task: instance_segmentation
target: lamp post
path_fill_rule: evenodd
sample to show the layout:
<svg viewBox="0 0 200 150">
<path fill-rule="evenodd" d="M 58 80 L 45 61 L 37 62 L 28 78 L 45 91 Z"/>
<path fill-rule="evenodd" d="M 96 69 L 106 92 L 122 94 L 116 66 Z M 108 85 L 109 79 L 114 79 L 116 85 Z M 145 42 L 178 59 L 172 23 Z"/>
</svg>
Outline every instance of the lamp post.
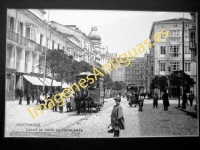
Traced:
<svg viewBox="0 0 200 150">
<path fill-rule="evenodd" d="M 180 81 L 181 73 L 179 71 L 178 74 L 177 74 L 179 82 L 178 87 L 178 106 L 176 107 L 180 108 L 181 107 L 180 102 Z"/>
</svg>

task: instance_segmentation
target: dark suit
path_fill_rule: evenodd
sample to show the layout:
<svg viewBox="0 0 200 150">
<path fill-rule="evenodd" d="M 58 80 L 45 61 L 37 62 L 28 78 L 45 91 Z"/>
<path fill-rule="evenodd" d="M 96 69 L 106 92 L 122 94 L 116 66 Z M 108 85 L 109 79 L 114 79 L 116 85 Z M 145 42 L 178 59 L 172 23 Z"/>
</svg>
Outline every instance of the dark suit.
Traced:
<svg viewBox="0 0 200 150">
<path fill-rule="evenodd" d="M 38 106 L 38 103 L 40 100 L 41 91 L 38 89 L 37 88 L 36 93 L 37 104 Z"/>
<path fill-rule="evenodd" d="M 19 99 L 19 104 L 22 104 L 22 98 L 24 95 L 23 90 L 21 88 L 19 91 L 20 101 Z"/>
<path fill-rule="evenodd" d="M 31 94 L 32 98 L 32 103 L 34 103 L 34 99 L 36 95 L 36 91 L 37 90 L 33 89 Z"/>
<path fill-rule="evenodd" d="M 168 94 L 166 93 L 164 93 L 162 97 L 163 99 L 164 111 L 167 111 L 168 109 L 169 103 Z"/>
<path fill-rule="evenodd" d="M 27 93 L 27 105 L 30 105 L 31 92 L 30 88 Z"/>
</svg>

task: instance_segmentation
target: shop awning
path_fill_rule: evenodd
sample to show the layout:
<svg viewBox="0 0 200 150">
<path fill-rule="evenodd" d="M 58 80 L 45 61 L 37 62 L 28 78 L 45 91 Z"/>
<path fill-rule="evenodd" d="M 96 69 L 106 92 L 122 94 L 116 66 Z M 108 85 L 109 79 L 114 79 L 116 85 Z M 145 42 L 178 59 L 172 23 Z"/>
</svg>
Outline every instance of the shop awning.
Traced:
<svg viewBox="0 0 200 150">
<path fill-rule="evenodd" d="M 27 75 L 23 75 L 26 80 L 27 80 L 34 85 L 41 85 L 42 87 L 43 83 L 44 82 L 42 82 L 36 77 L 31 76 Z"/>
<path fill-rule="evenodd" d="M 56 81 L 57 80 L 53 80 L 53 85 L 52 86 L 61 86 L 61 83 Z M 49 84 L 50 82 L 50 87 L 51 85 L 51 81 L 52 83 L 51 79 L 47 78 L 46 79 L 46 80 Z"/>
<path fill-rule="evenodd" d="M 66 88 L 70 87 L 67 83 L 63 83 L 62 86 L 62 88 Z"/>
<path fill-rule="evenodd" d="M 47 80 L 47 78 L 45 78 L 45 85 L 47 86 L 51 86 L 51 85 Z M 43 82 L 43 78 L 40 78 L 38 77 L 41 82 Z"/>
</svg>

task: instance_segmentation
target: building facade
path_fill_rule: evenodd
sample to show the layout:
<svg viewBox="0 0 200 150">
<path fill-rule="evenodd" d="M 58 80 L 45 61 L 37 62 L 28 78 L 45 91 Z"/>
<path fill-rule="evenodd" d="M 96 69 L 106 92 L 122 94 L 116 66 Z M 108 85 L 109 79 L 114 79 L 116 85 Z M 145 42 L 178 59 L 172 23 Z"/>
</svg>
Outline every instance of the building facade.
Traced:
<svg viewBox="0 0 200 150">
<path fill-rule="evenodd" d="M 128 84 L 133 84 L 141 86 L 142 88 L 141 93 L 146 92 L 147 88 L 146 74 L 145 61 L 146 63 L 145 57 L 135 57 L 137 58 L 132 59 L 134 58 L 129 58 L 131 62 L 130 65 L 125 68 L 125 82 L 128 86 Z"/>
<path fill-rule="evenodd" d="M 91 31 L 88 36 L 80 30 L 79 29 L 76 25 L 63 25 L 58 23 L 54 21 L 51 21 L 51 27 L 60 32 L 71 41 L 73 42 L 81 48 L 83 49 L 82 53 L 76 53 L 75 50 L 70 47 L 67 47 L 68 54 L 73 56 L 75 60 L 79 61 L 83 60 L 89 63 L 94 66 L 99 67 L 100 67 L 106 63 L 108 62 L 109 58 L 108 51 L 108 47 L 102 47 L 101 44 L 101 38 L 97 31 L 97 27 L 93 27 L 92 26 Z"/>
<path fill-rule="evenodd" d="M 102 47 L 101 44 L 101 40 L 100 36 L 96 39 L 94 38 L 99 36 L 92 32 L 97 30 L 96 28 L 92 28 L 90 35 L 91 36 L 87 36 L 79 30 L 76 26 L 72 26 L 68 25 L 64 26 L 52 21 L 48 23 L 44 18 L 46 12 L 42 9 L 7 9 L 7 36 L 6 59 L 6 98 L 9 99 L 14 100 L 18 98 L 18 95 L 16 91 L 22 87 L 24 91 L 27 87 L 25 75 L 30 76 L 36 81 L 37 81 L 38 85 L 43 85 L 42 81 L 38 79 L 43 77 L 43 70 L 41 70 L 37 67 L 39 63 L 39 58 L 44 58 L 45 52 L 49 49 L 63 49 L 66 54 L 72 55 L 75 60 L 79 61 L 83 60 L 89 63 L 94 66 L 98 66 L 99 67 L 109 60 L 108 48 Z"/>
<path fill-rule="evenodd" d="M 177 18 L 179 19 L 162 20 L 164 21 L 153 22 L 152 28 L 151 29 L 149 38 L 151 39 L 151 43 L 154 43 L 154 35 L 156 32 L 160 32 L 163 27 L 167 33 L 168 31 L 168 38 L 165 39 L 164 36 L 161 36 L 161 42 L 157 43 L 153 46 L 150 49 L 150 53 L 146 55 L 148 61 L 149 71 L 147 79 L 148 87 L 150 87 L 150 83 L 154 76 L 156 75 L 161 76 L 165 76 L 169 75 L 174 71 L 182 70 L 182 47 L 183 43 L 182 42 L 182 38 L 184 38 L 184 72 L 189 75 L 196 82 L 196 66 L 191 60 L 191 53 L 189 49 L 189 35 L 188 28 L 190 28 L 192 24 L 191 20 L 189 19 Z M 170 87 L 170 91 L 172 96 L 176 96 L 177 94 L 177 88 L 173 87 Z M 196 93 L 195 87 L 188 87 L 190 88 L 186 91 L 192 90 Z M 184 37 L 182 37 L 182 32 L 183 22 L 184 20 Z"/>
</svg>

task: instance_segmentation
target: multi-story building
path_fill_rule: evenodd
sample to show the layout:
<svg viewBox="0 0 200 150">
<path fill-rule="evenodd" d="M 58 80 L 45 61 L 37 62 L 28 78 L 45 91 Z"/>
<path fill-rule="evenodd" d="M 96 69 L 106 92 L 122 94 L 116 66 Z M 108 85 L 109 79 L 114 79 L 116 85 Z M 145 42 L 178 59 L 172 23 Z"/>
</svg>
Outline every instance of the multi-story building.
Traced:
<svg viewBox="0 0 200 150">
<path fill-rule="evenodd" d="M 168 32 L 169 37 L 165 39 L 164 36 L 161 36 L 161 42 L 157 43 L 153 46 L 150 49 L 150 54 L 147 55 L 148 64 L 150 69 L 148 75 L 148 84 L 150 83 L 149 80 L 152 80 L 152 76 L 151 71 L 153 71 L 153 75 L 166 76 L 171 74 L 173 71 L 182 70 L 182 38 L 184 38 L 184 72 L 192 77 L 196 76 L 195 70 L 195 65 L 191 60 L 191 53 L 189 49 L 189 36 L 188 31 L 187 29 L 191 27 L 192 23 L 190 19 L 187 19 L 180 18 L 176 19 L 173 19 L 154 22 L 153 22 L 149 38 L 150 38 L 152 43 L 154 43 L 154 35 L 156 32 L 160 32 L 163 27 L 167 33 Z M 170 91 L 172 96 L 176 96 L 177 94 L 177 88 L 173 87 L 171 87 Z M 183 22 L 184 20 L 184 37 L 182 37 L 182 32 Z M 191 87 L 185 87 L 188 93 Z M 195 89 L 194 92 L 196 93 Z"/>
<path fill-rule="evenodd" d="M 23 90 L 27 88 L 26 80 L 30 81 L 26 75 L 31 76 L 32 84 L 39 85 L 43 86 L 43 82 L 39 79 L 43 76 L 43 71 L 37 67 L 40 58 L 45 55 L 45 51 L 55 49 L 63 49 L 67 54 L 72 55 L 74 59 L 78 61 L 83 60 L 95 66 L 101 67 L 101 65 L 109 60 L 108 48 L 101 47 L 101 37 L 92 32 L 98 30 L 93 28 L 89 36 L 87 36 L 79 30 L 76 26 L 72 26 L 68 25 L 64 26 L 52 21 L 53 22 L 48 22 L 44 19 L 45 11 L 41 9 L 8 9 L 7 14 L 7 31 L 6 66 L 7 70 L 6 85 L 6 98 L 11 99 L 15 99 L 16 89 L 23 87 Z M 45 86 L 49 83 L 45 81 Z"/>
<path fill-rule="evenodd" d="M 128 84 L 133 84 L 141 86 L 143 90 L 140 92 L 146 92 L 147 88 L 146 77 L 145 61 L 145 57 L 135 57 L 137 58 L 132 59 L 134 58 L 129 58 L 131 62 L 130 65 L 125 68 L 125 82 L 128 86 Z"/>
<path fill-rule="evenodd" d="M 43 85 L 43 82 L 36 77 L 42 77 L 43 72 L 37 67 L 40 57 L 45 55 L 44 54 L 47 49 L 62 49 L 66 51 L 68 47 L 73 48 L 77 53 L 81 54 L 84 50 L 75 43 L 74 43 L 68 39 L 63 34 L 59 32 L 55 29 L 48 25 L 47 21 L 44 19 L 45 11 L 41 9 L 7 9 L 7 34 L 6 63 L 7 72 L 6 83 L 6 98 L 11 99 L 15 99 L 15 90 L 21 88 L 26 89 L 26 80 L 24 75 L 31 75 L 32 82 L 34 79 L 34 84 Z"/>
<path fill-rule="evenodd" d="M 67 47 L 68 53 L 74 57 L 77 61 L 79 61 L 83 60 L 89 63 L 94 66 L 100 67 L 106 63 L 108 63 L 107 62 L 109 58 L 108 52 L 108 48 L 107 47 L 105 48 L 101 46 L 101 38 L 98 33 L 97 31 L 97 27 L 93 27 L 92 26 L 91 31 L 88 36 L 76 27 L 76 25 L 63 25 L 58 23 L 54 21 L 51 21 L 51 27 L 52 27 L 63 34 L 63 35 L 83 49 L 84 51 L 78 55 L 77 55 L 71 47 Z"/>
<path fill-rule="evenodd" d="M 199 82 L 198 81 L 197 74 L 194 74 L 197 73 L 199 69 L 198 68 L 198 64 L 197 66 L 198 60 L 197 62 L 198 58 L 197 60 L 198 52 L 198 29 L 197 31 L 198 24 L 197 26 L 198 18 L 198 13 L 196 12 L 191 12 L 190 14 L 192 18 L 192 25 L 189 29 L 188 27 L 189 35 L 189 48 L 191 51 L 191 62 L 195 64 L 196 68 L 195 70 L 194 68 L 194 72 L 195 73 L 192 74 L 196 76 L 193 76 L 193 78 L 196 82 L 197 83 L 196 90 L 197 91 L 199 85 L 198 84 Z M 198 100 L 198 96 L 196 92 L 195 97 L 196 95 L 197 96 L 196 99 L 197 100 Z M 198 101 L 197 102 L 198 104 Z"/>
</svg>

